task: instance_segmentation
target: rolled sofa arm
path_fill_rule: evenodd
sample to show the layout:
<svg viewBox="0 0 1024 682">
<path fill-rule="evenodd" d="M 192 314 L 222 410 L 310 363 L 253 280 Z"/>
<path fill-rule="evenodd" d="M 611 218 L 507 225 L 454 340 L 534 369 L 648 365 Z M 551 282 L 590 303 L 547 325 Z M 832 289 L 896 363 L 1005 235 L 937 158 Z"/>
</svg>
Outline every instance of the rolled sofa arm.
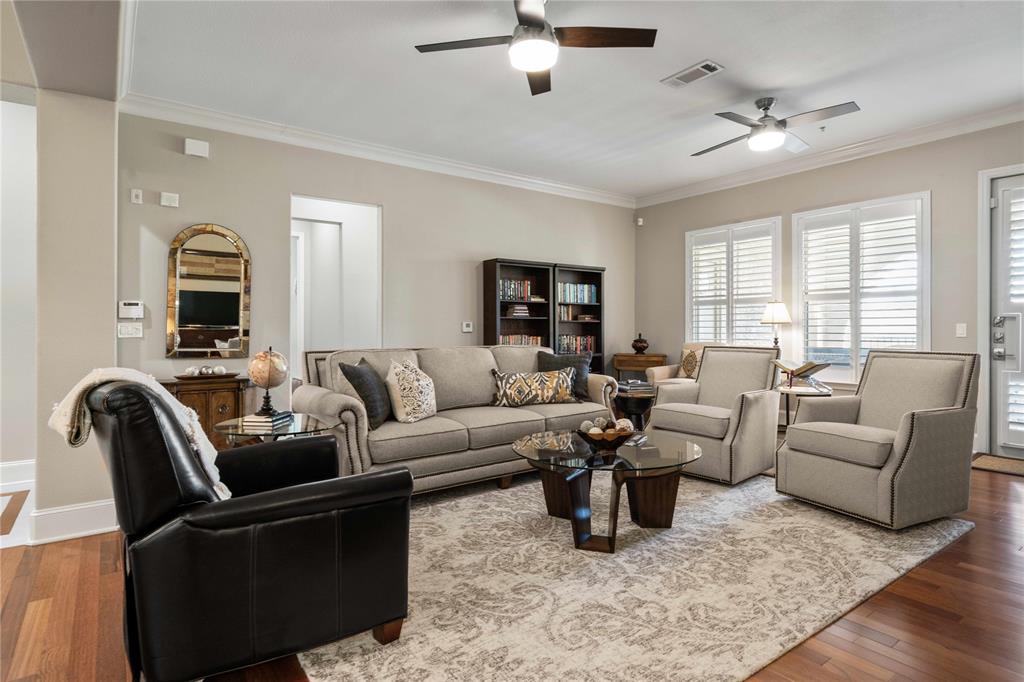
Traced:
<svg viewBox="0 0 1024 682">
<path fill-rule="evenodd" d="M 292 405 L 294 411 L 313 415 L 326 420 L 340 419 L 341 423 L 333 432 L 338 442 L 339 467 L 342 476 L 361 473 L 368 470 L 371 464 L 367 437 L 368 431 L 368 420 L 363 403 L 356 398 L 321 387 L 307 384 L 298 387 L 292 395 Z"/>
<path fill-rule="evenodd" d="M 853 424 L 857 422 L 861 400 L 860 396 L 841 396 L 837 397 L 825 397 L 801 398 L 797 400 L 796 412 L 793 423 L 820 422 L 829 422 Z"/>
<path fill-rule="evenodd" d="M 588 376 L 588 391 L 591 401 L 610 408 L 612 403 L 612 399 L 617 395 L 618 389 L 618 383 L 614 378 L 606 375 L 590 373 Z"/>
<path fill-rule="evenodd" d="M 646 378 L 649 383 L 654 384 L 659 381 L 677 377 L 680 365 L 678 363 L 669 365 L 646 368 L 645 372 Z"/>
</svg>

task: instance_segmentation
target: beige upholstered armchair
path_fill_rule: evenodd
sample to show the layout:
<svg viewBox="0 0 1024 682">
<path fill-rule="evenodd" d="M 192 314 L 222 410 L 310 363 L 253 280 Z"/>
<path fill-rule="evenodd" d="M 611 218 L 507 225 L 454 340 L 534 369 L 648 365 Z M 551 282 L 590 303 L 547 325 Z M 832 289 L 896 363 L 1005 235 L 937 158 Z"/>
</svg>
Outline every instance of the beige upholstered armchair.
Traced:
<svg viewBox="0 0 1024 682">
<path fill-rule="evenodd" d="M 660 430 L 676 432 L 699 445 L 703 452 L 701 459 L 686 467 L 684 474 L 735 484 L 773 467 L 778 425 L 779 394 L 772 390 L 777 370 L 772 361 L 778 358 L 778 348 L 706 346 L 696 379 L 683 383 L 659 384 L 656 403 L 652 411 L 648 431 Z"/>
<path fill-rule="evenodd" d="M 969 496 L 971 460 L 976 413 L 979 355 L 927 352 L 870 351 L 855 396 L 799 400 L 795 420 L 777 454 L 777 490 L 781 493 L 891 528 L 897 529 L 967 510 Z"/>
<path fill-rule="evenodd" d="M 695 379 L 686 377 L 680 370 L 680 362 L 667 365 L 652 367 L 645 370 L 646 380 L 654 386 L 673 384 L 693 383 Z M 702 343 L 684 343 L 680 359 L 689 351 L 696 351 L 698 358 L 697 370 L 699 371 L 699 359 L 705 345 Z"/>
</svg>

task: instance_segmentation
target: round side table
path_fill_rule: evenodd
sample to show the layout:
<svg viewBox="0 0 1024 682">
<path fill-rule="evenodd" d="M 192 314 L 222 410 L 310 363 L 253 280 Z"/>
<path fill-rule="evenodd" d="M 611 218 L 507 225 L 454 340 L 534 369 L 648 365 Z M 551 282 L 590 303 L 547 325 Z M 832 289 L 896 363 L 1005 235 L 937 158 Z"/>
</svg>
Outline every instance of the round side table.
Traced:
<svg viewBox="0 0 1024 682">
<path fill-rule="evenodd" d="M 340 419 L 333 419 L 329 421 L 323 421 L 311 415 L 298 413 L 294 413 L 290 421 L 272 429 L 247 427 L 244 423 L 244 418 L 231 419 L 216 424 L 213 429 L 224 436 L 232 446 L 249 439 L 258 438 L 266 442 L 275 441 L 283 437 L 296 437 L 317 435 L 330 430 L 340 425 Z"/>
<path fill-rule="evenodd" d="M 785 424 L 788 428 L 791 422 L 790 413 L 790 405 L 791 395 L 796 398 L 829 397 L 832 395 L 832 390 L 824 391 L 820 391 L 810 386 L 803 385 L 789 386 L 784 385 L 776 387 L 776 390 L 785 397 Z"/>
<path fill-rule="evenodd" d="M 645 429 L 645 416 L 655 402 L 656 392 L 652 391 L 638 391 L 627 393 L 621 392 L 614 398 L 614 402 L 619 411 L 633 423 L 636 431 L 641 432 Z"/>
</svg>

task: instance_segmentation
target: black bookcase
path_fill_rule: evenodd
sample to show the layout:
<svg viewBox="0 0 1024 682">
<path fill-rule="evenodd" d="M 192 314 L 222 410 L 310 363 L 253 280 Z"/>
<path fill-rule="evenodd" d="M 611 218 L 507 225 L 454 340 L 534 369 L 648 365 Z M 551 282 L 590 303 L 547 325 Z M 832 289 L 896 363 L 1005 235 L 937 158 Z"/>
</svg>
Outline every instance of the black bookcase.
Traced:
<svg viewBox="0 0 1024 682">
<path fill-rule="evenodd" d="M 592 369 L 596 372 L 604 372 L 604 314 L 603 267 L 595 267 L 497 258 L 484 261 L 484 343 L 488 345 L 516 345 L 521 343 L 547 346 L 559 353 L 570 353 L 590 349 L 593 353 Z"/>
</svg>

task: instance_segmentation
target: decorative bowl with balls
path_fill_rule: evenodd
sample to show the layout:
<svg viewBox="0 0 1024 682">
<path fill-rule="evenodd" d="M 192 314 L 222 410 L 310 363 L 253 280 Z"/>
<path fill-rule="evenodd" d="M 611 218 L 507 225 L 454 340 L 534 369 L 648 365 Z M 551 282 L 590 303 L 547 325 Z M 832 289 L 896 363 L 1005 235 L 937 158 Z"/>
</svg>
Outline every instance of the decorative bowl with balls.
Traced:
<svg viewBox="0 0 1024 682">
<path fill-rule="evenodd" d="M 607 451 L 616 450 L 634 435 L 634 426 L 630 420 L 626 419 L 615 420 L 599 417 L 592 421 L 588 420 L 583 422 L 577 431 L 579 436 L 598 451 Z"/>
</svg>

